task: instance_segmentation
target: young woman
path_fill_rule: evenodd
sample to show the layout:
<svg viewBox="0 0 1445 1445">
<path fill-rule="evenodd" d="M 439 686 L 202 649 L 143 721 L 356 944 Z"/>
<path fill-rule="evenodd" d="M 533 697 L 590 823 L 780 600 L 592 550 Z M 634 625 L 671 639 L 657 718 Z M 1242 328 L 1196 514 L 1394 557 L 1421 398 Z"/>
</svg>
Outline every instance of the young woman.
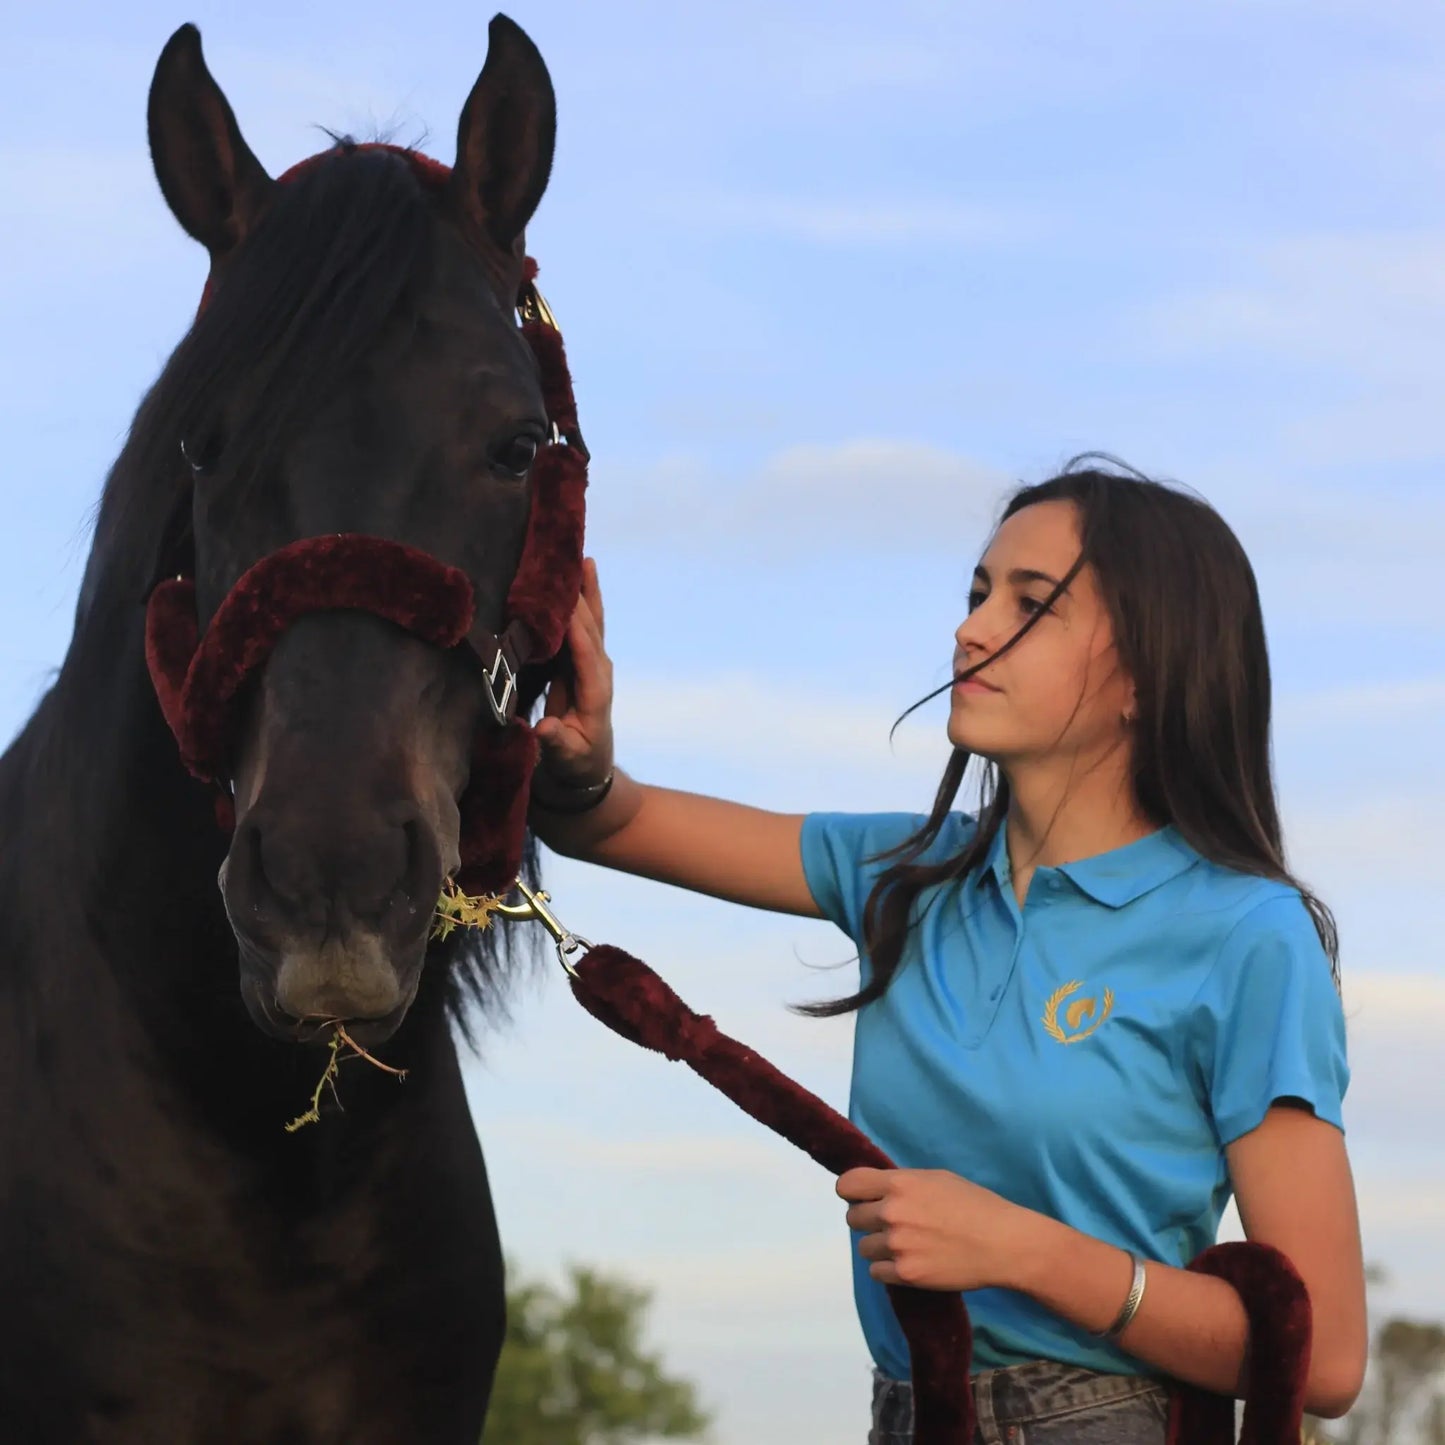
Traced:
<svg viewBox="0 0 1445 1445">
<path fill-rule="evenodd" d="M 1164 1441 L 1168 1376 L 1227 1394 L 1241 1391 L 1247 1328 L 1241 1301 L 1228 1284 L 1181 1268 L 1210 1243 L 1232 1191 L 1247 1235 L 1283 1250 L 1304 1278 L 1313 1303 L 1314 1337 L 1306 1409 L 1341 1416 L 1359 1392 L 1366 1356 L 1363 1262 L 1340 1108 L 1348 1078 L 1332 919 L 1286 871 L 1270 766 L 1270 679 L 1257 588 L 1245 553 L 1218 514 L 1190 495 L 1141 478 L 1078 466 L 1014 495 L 974 574 L 968 614 L 955 633 L 948 737 L 955 750 L 929 815 L 780 814 L 641 784 L 615 768 L 601 596 L 591 563 L 570 635 L 575 680 L 554 686 L 538 729 L 544 757 L 533 792 L 533 825 L 547 845 L 569 855 L 767 910 L 832 919 L 860 948 L 860 989 L 817 1013 L 858 1010 L 850 1115 L 901 1167 L 850 1171 L 837 1182 L 856 1241 L 855 1296 L 875 1368 L 872 1443 L 911 1441 L 907 1348 L 883 1288 L 889 1282 L 968 1293 L 980 1439 L 1055 1445 Z M 969 758 L 984 760 L 984 798 L 977 817 L 952 810 Z"/>
</svg>

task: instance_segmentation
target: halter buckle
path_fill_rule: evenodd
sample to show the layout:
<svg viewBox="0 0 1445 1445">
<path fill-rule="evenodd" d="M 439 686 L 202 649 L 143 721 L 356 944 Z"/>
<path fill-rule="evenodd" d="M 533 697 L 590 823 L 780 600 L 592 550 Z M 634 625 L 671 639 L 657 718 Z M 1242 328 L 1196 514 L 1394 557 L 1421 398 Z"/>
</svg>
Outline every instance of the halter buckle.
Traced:
<svg viewBox="0 0 1445 1445">
<path fill-rule="evenodd" d="M 485 670 L 487 698 L 494 717 L 499 725 L 505 726 L 510 723 L 514 715 L 517 698 L 516 674 L 503 648 L 498 645 L 491 666 Z M 502 682 L 499 696 L 498 687 L 499 677 Z"/>
</svg>

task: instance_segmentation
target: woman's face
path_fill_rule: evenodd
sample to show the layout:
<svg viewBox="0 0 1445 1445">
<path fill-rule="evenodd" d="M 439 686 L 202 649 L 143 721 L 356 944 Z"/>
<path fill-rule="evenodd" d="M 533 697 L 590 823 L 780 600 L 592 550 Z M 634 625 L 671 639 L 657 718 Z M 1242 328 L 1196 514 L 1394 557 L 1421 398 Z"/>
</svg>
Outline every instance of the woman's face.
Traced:
<svg viewBox="0 0 1445 1445">
<path fill-rule="evenodd" d="M 970 680 L 953 685 L 948 731 L 950 743 L 1011 769 L 1055 758 L 1088 762 L 1102 757 L 1125 740 L 1134 706 L 1133 687 L 1118 659 L 1111 622 L 1091 566 L 1084 566 L 1065 591 L 1011 651 L 990 661 L 1042 607 L 1057 583 L 1073 565 L 1081 552 L 1077 512 L 1072 502 L 1057 500 L 1029 505 L 1002 523 L 976 571 L 970 594 L 970 612 L 955 634 L 954 674 L 986 663 Z"/>
</svg>

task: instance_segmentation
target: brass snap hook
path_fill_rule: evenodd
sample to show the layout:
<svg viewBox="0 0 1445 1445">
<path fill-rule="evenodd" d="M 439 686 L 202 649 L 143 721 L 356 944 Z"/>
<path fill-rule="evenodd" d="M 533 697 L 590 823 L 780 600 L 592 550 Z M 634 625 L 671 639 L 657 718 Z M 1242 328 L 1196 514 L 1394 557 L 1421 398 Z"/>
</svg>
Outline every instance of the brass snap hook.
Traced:
<svg viewBox="0 0 1445 1445">
<path fill-rule="evenodd" d="M 550 895 L 543 890 L 533 891 L 518 877 L 514 885 L 525 901 L 520 904 L 496 903 L 492 909 L 496 914 L 514 921 L 533 921 L 541 923 L 553 938 L 559 962 L 571 978 L 579 978 L 572 960 L 594 946 L 589 940 L 574 934 L 561 923 L 546 905 L 550 902 Z"/>
</svg>

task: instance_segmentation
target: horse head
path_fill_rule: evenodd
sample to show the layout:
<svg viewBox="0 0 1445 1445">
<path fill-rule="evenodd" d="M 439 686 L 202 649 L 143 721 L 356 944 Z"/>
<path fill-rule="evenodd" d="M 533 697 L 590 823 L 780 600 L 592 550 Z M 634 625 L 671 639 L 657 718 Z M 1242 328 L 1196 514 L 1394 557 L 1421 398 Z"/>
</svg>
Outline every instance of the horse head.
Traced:
<svg viewBox="0 0 1445 1445">
<path fill-rule="evenodd" d="M 498 632 L 528 532 L 534 463 L 550 432 L 538 366 L 513 312 L 525 277 L 524 231 L 547 185 L 555 134 L 555 96 L 541 55 L 518 27 L 501 15 L 491 22 L 487 60 L 460 115 L 456 159 L 450 171 L 389 147 L 341 144 L 277 181 L 253 155 L 189 25 L 172 36 L 157 64 L 148 109 L 150 143 L 159 187 L 179 223 L 211 256 L 206 300 L 188 339 L 206 363 L 191 381 L 175 455 L 186 491 L 166 544 L 188 550 L 201 633 L 255 564 L 296 543 L 344 534 L 399 544 L 465 576 L 478 623 Z M 235 697 L 225 765 L 235 826 L 220 881 L 239 949 L 241 991 L 255 1023 L 278 1038 L 306 1039 L 338 1020 L 361 1042 L 379 1042 L 398 1028 L 417 992 L 441 886 L 460 866 L 460 802 L 471 780 L 474 737 L 489 725 L 486 674 L 466 648 L 438 646 L 371 611 L 322 608 L 292 620 Z"/>
</svg>

